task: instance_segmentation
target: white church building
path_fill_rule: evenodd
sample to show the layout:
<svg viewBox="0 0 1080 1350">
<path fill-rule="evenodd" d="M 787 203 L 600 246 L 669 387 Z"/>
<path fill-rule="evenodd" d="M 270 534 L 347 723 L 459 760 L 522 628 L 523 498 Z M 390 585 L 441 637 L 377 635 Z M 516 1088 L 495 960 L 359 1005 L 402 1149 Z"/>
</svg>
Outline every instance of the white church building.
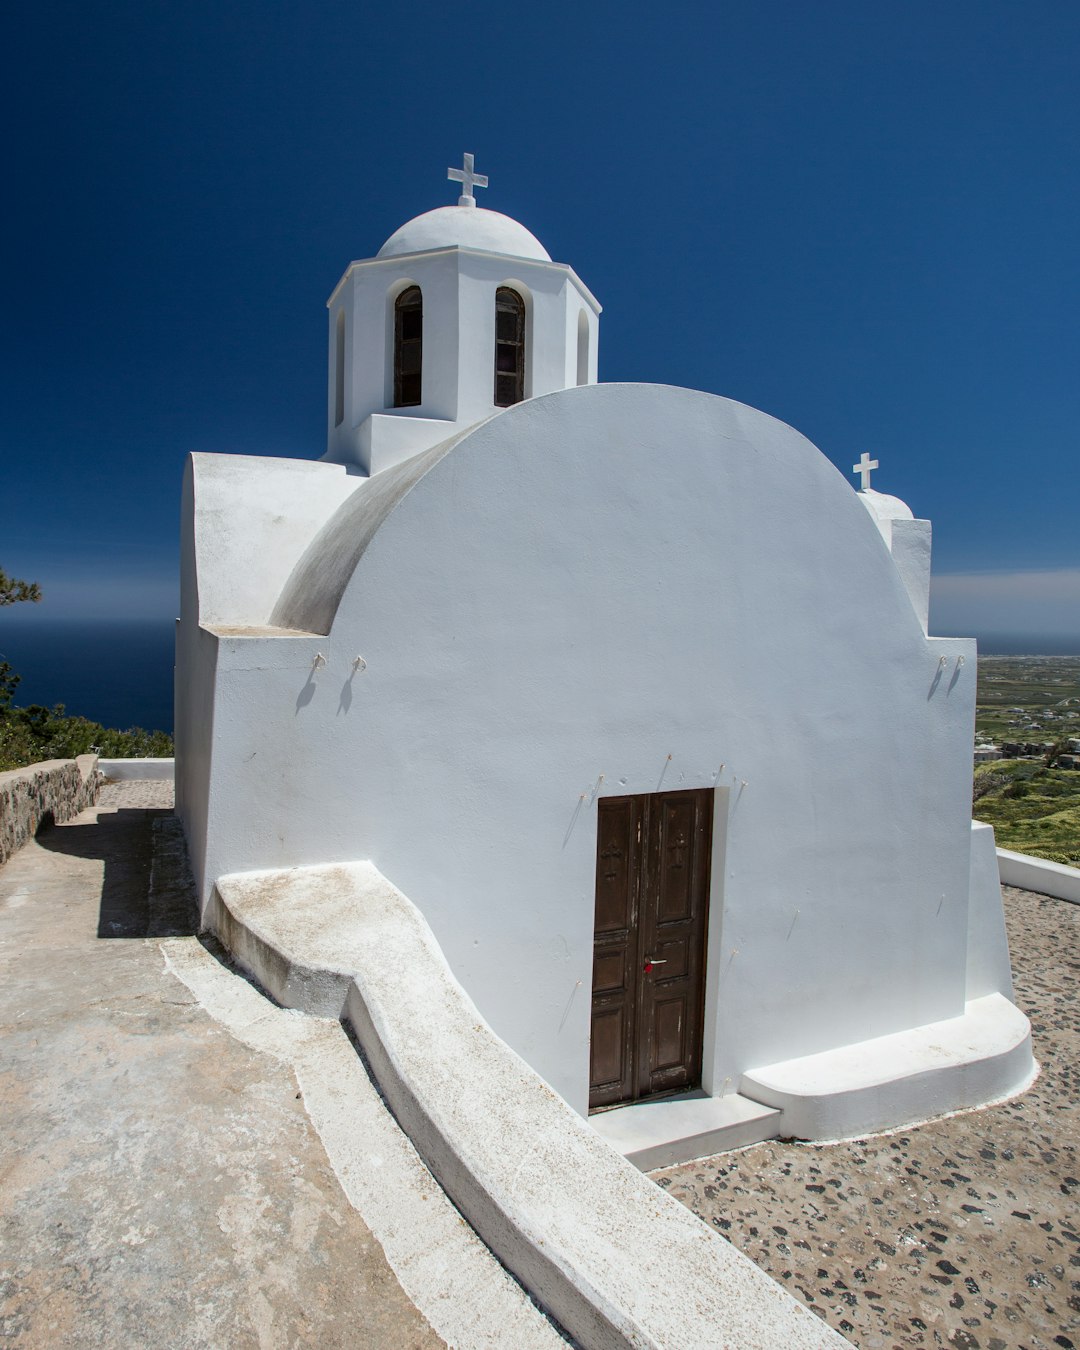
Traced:
<svg viewBox="0 0 1080 1350">
<path fill-rule="evenodd" d="M 910 1122 L 1015 1094 L 1034 1074 L 1028 1022 L 1014 1005 L 992 831 L 970 821 L 976 652 L 973 640 L 927 636 L 931 528 L 896 499 L 871 490 L 866 456 L 858 492 L 804 436 L 765 413 L 713 394 L 666 386 L 596 382 L 600 306 L 583 281 L 515 220 L 475 205 L 472 157 L 459 172 L 462 199 L 409 220 L 371 257 L 350 264 L 329 299 L 328 449 L 320 460 L 193 454 L 183 484 L 182 606 L 177 639 L 177 800 L 204 914 L 225 875 L 368 861 L 420 910 L 456 979 L 494 1032 L 615 1145 L 647 1165 L 670 1155 L 648 1150 L 661 1135 L 694 1138 L 697 1152 L 770 1134 L 826 1139 Z"/>
</svg>

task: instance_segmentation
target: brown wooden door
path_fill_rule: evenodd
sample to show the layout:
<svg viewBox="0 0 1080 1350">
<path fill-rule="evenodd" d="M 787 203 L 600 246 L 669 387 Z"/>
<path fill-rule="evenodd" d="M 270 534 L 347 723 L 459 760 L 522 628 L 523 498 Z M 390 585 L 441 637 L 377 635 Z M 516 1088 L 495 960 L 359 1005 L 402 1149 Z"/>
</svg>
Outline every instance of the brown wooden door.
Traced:
<svg viewBox="0 0 1080 1350">
<path fill-rule="evenodd" d="M 713 791 L 708 789 L 599 799 L 593 974 L 590 1109 L 695 1087 L 700 1080 Z"/>
</svg>

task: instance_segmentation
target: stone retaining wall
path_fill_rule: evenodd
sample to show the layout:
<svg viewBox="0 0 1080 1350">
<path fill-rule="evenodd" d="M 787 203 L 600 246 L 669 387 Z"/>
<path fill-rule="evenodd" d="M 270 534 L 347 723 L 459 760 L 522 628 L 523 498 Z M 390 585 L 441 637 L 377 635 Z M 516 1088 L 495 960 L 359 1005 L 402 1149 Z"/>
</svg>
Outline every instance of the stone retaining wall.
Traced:
<svg viewBox="0 0 1080 1350">
<path fill-rule="evenodd" d="M 42 823 L 50 818 L 59 823 L 70 819 L 95 801 L 104 779 L 98 768 L 98 757 L 89 753 L 74 760 L 47 761 L 20 769 L 0 773 L 0 865 L 35 835 Z"/>
</svg>

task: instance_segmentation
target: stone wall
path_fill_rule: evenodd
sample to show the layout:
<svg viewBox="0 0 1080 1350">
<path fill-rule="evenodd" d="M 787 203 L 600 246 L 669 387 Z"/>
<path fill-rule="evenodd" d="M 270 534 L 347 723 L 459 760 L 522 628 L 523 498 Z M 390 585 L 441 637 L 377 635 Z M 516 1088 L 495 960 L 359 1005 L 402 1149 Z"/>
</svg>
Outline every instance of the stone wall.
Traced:
<svg viewBox="0 0 1080 1350">
<path fill-rule="evenodd" d="M 89 753 L 74 760 L 56 760 L 43 762 L 21 769 L 0 773 L 0 865 L 35 835 L 41 824 L 49 819 L 62 822 L 70 819 L 95 801 L 104 779 L 98 768 L 98 757 Z"/>
</svg>

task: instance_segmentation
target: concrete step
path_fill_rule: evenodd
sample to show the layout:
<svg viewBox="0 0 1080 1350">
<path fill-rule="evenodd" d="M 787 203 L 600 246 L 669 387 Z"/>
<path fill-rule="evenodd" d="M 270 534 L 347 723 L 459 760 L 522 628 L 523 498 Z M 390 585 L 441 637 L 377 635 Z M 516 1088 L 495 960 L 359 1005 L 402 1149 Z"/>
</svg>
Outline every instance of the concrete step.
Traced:
<svg viewBox="0 0 1080 1350">
<path fill-rule="evenodd" d="M 591 1115 L 590 1124 L 609 1144 L 644 1172 L 678 1164 L 762 1141 L 778 1135 L 782 1112 L 736 1093 L 729 1093 L 722 1097 L 710 1097 L 699 1092 L 678 1097 L 639 1102 Z"/>
</svg>

